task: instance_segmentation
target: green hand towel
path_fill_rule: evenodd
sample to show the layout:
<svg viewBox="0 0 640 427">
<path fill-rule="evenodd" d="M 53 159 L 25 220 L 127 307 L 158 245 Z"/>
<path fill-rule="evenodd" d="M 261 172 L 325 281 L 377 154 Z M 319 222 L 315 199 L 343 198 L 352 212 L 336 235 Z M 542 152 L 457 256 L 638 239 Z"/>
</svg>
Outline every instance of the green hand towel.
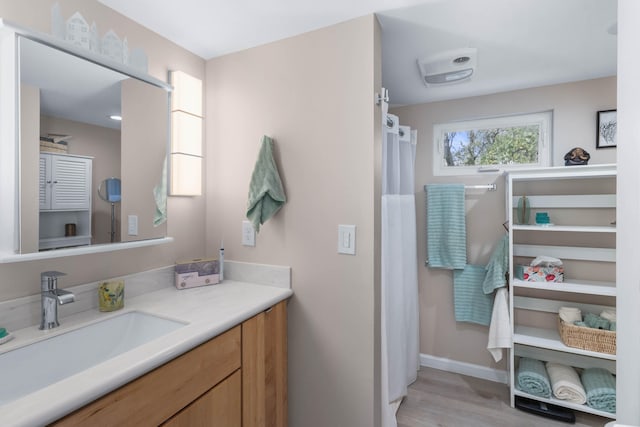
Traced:
<svg viewBox="0 0 640 427">
<path fill-rule="evenodd" d="M 612 413 L 616 413 L 616 381 L 614 376 L 607 370 L 600 368 L 590 368 L 584 370 L 581 376 L 581 380 L 587 395 L 587 405 L 595 409 Z"/>
<path fill-rule="evenodd" d="M 540 397 L 551 398 L 551 386 L 547 372 L 544 363 L 538 360 L 524 357 L 519 359 L 519 364 L 517 374 L 517 384 L 519 389 L 524 392 Z"/>
<path fill-rule="evenodd" d="M 250 183 L 246 216 L 252 224 L 256 232 L 259 232 L 260 225 L 265 223 L 269 219 L 286 203 L 286 197 L 278 171 L 273 157 L 272 150 L 273 140 L 269 137 L 265 135 L 262 139 L 260 151 L 253 172 Z"/>
<path fill-rule="evenodd" d="M 483 283 L 483 292 L 486 294 L 491 294 L 496 289 L 506 286 L 507 282 L 506 276 L 509 266 L 509 252 L 508 248 L 509 242 L 508 235 L 504 235 L 497 245 L 492 254 L 489 262 L 486 267 L 487 273 Z"/>
<path fill-rule="evenodd" d="M 584 322 L 588 327 L 597 329 L 608 330 L 610 329 L 610 322 L 606 319 L 599 316 L 591 313 L 587 313 L 584 318 Z"/>
</svg>

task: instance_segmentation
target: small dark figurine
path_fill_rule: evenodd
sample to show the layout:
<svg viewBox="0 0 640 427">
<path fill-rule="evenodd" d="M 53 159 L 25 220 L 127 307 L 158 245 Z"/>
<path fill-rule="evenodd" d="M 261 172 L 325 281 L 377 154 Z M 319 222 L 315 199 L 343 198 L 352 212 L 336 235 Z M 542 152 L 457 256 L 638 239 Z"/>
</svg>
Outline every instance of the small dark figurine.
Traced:
<svg viewBox="0 0 640 427">
<path fill-rule="evenodd" d="M 565 162 L 565 166 L 583 165 L 587 165 L 590 157 L 589 153 L 582 148 L 576 147 L 567 153 L 564 157 Z"/>
</svg>

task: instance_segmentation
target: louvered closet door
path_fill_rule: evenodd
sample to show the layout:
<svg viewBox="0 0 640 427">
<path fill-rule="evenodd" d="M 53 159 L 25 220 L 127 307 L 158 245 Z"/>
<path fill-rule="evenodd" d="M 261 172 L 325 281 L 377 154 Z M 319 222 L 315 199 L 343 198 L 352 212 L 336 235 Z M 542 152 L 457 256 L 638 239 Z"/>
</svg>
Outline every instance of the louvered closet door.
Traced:
<svg viewBox="0 0 640 427">
<path fill-rule="evenodd" d="M 91 165 L 91 159 L 57 156 L 53 156 L 52 161 L 52 175 L 51 210 L 90 209 Z"/>
</svg>

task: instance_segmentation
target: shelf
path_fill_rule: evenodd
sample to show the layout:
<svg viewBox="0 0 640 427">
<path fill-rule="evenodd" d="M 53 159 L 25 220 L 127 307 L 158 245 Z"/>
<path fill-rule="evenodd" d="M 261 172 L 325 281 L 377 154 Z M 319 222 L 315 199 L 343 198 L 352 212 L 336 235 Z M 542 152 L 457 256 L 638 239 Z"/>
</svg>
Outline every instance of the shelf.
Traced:
<svg viewBox="0 0 640 427">
<path fill-rule="evenodd" d="M 561 340 L 557 330 L 531 327 L 527 326 L 515 325 L 513 337 L 513 343 L 549 349 L 552 350 L 610 360 L 616 360 L 616 355 L 596 352 L 566 346 Z"/>
<path fill-rule="evenodd" d="M 514 393 L 517 396 L 525 397 L 531 399 L 571 409 L 593 414 L 604 417 L 615 419 L 616 415 L 611 413 L 595 409 L 590 407 L 586 405 L 582 405 L 573 403 L 567 401 L 554 398 L 547 398 L 536 396 L 529 394 L 515 388 Z"/>
<path fill-rule="evenodd" d="M 525 231 L 556 232 L 572 232 L 595 233 L 616 233 L 616 227 L 612 225 L 613 226 L 580 226 L 558 225 L 543 226 L 535 225 L 513 225 L 512 230 Z"/>
<path fill-rule="evenodd" d="M 91 244 L 91 235 L 76 235 L 78 236 L 65 237 L 65 236 L 49 238 L 39 239 L 39 250 L 67 247 L 88 245 Z"/>
<path fill-rule="evenodd" d="M 509 179 L 515 182 L 522 181 L 551 180 L 549 179 L 574 179 L 599 178 L 616 177 L 617 173 L 617 169 L 615 164 L 604 164 L 600 165 L 593 165 L 574 167 L 557 167 L 541 168 L 534 170 L 509 172 Z"/>
<path fill-rule="evenodd" d="M 581 280 L 572 280 L 559 283 L 549 282 L 535 282 L 525 281 L 518 279 L 513 279 L 512 287 L 542 290 L 548 290 L 560 292 L 567 292 L 583 294 L 606 296 L 616 296 L 616 284 L 613 282 L 601 282 Z"/>
</svg>

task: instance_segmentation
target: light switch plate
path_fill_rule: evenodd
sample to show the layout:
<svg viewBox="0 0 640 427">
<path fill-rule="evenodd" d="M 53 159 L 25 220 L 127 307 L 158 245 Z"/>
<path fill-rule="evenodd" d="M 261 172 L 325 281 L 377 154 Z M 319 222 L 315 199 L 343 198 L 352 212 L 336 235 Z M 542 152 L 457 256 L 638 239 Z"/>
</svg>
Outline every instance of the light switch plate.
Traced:
<svg viewBox="0 0 640 427">
<path fill-rule="evenodd" d="M 133 236 L 137 236 L 138 234 L 138 216 L 136 215 L 128 215 L 128 235 Z"/>
<path fill-rule="evenodd" d="M 355 255 L 356 225 L 338 225 L 338 253 L 345 254 Z"/>
<path fill-rule="evenodd" d="M 246 246 L 250 246 L 254 247 L 256 244 L 256 237 L 254 228 L 250 221 L 244 220 L 242 223 L 242 245 Z"/>
</svg>

